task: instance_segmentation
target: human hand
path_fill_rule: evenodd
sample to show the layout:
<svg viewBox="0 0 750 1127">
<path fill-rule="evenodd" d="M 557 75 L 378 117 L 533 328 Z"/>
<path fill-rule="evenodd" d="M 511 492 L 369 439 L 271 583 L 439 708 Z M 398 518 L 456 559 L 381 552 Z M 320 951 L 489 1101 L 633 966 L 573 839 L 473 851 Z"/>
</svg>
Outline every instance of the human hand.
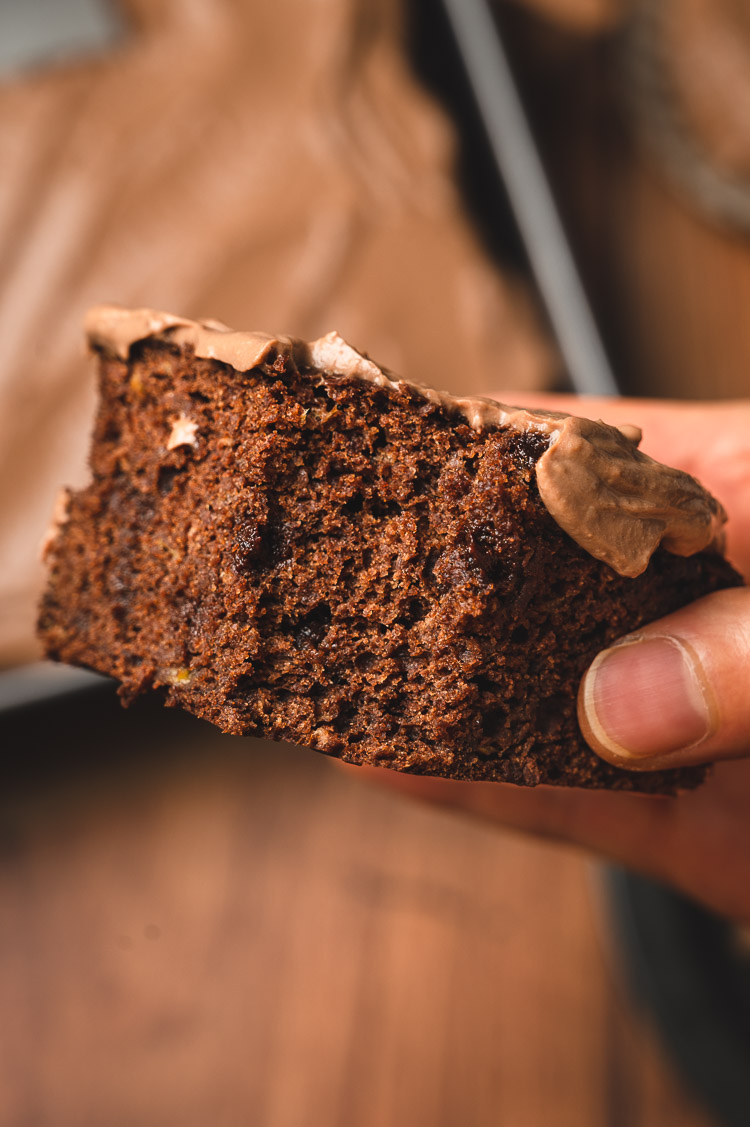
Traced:
<svg viewBox="0 0 750 1127">
<path fill-rule="evenodd" d="M 717 592 L 647 627 L 598 656 L 583 679 L 578 702 L 582 731 L 593 750 L 615 764 L 639 771 L 720 759 L 705 785 L 678 798 L 548 787 L 527 790 L 500 783 L 463 783 L 403 774 L 378 768 L 363 769 L 372 780 L 406 794 L 462 810 L 507 826 L 573 842 L 669 883 L 728 917 L 750 921 L 750 587 Z M 644 428 L 643 450 L 659 460 L 692 473 L 720 499 L 729 513 L 728 556 L 744 576 L 750 576 L 750 401 L 711 404 L 621 400 L 578 400 L 568 397 L 523 396 L 525 404 L 552 407 L 615 423 L 636 422 Z M 513 402 L 513 394 L 498 397 Z"/>
</svg>

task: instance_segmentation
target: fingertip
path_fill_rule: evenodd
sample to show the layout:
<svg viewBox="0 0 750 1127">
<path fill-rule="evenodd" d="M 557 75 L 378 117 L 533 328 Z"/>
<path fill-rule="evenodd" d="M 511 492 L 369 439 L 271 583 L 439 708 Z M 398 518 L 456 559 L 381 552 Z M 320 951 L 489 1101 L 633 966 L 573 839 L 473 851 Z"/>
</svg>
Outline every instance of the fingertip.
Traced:
<svg viewBox="0 0 750 1127">
<path fill-rule="evenodd" d="M 699 762 L 706 758 L 704 747 L 719 725 L 714 699 L 697 654 L 684 639 L 667 635 L 641 634 L 629 637 L 598 655 L 582 679 L 577 702 L 579 724 L 585 740 L 596 754 L 615 766 L 632 770 L 653 770 Z"/>
</svg>

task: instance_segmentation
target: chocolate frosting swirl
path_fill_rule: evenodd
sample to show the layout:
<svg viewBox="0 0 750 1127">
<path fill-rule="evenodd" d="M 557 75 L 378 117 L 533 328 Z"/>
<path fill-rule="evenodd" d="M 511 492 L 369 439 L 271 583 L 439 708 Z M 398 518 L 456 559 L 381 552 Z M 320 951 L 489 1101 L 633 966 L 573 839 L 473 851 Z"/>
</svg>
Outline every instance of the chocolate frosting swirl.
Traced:
<svg viewBox="0 0 750 1127">
<path fill-rule="evenodd" d="M 601 422 L 558 413 L 507 406 L 489 399 L 457 397 L 402 380 L 350 346 L 334 331 L 312 342 L 254 332 L 237 332 L 217 321 L 196 321 L 149 309 L 130 310 L 111 305 L 92 308 L 85 321 L 89 344 L 126 360 L 134 343 L 153 338 L 192 348 L 196 356 L 225 363 L 242 372 L 260 366 L 282 352 L 297 366 L 360 379 L 394 390 L 409 389 L 450 413 L 461 415 L 477 431 L 500 427 L 542 434 L 550 440 L 535 469 L 541 499 L 556 522 L 577 544 L 621 574 L 633 578 L 644 571 L 658 546 L 686 557 L 709 547 L 722 550 L 725 510 L 692 476 L 657 462 L 637 449 L 642 434 L 637 427 L 616 428 Z"/>
</svg>

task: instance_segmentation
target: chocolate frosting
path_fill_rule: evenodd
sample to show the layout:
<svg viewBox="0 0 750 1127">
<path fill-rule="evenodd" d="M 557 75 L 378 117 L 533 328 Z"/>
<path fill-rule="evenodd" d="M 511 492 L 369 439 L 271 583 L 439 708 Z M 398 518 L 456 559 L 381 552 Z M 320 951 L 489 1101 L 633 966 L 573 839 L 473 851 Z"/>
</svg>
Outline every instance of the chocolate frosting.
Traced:
<svg viewBox="0 0 750 1127">
<path fill-rule="evenodd" d="M 89 344 L 126 360 L 134 343 L 152 338 L 191 348 L 198 357 L 223 362 L 242 372 L 264 365 L 281 353 L 291 358 L 295 366 L 364 380 L 398 391 L 406 389 L 463 418 L 476 431 L 503 426 L 544 435 L 550 443 L 535 467 L 542 502 L 562 529 L 594 557 L 604 561 L 623 576 L 634 577 L 644 572 L 657 546 L 684 557 L 711 546 L 720 550 L 723 544 L 722 527 L 727 517 L 721 505 L 690 475 L 663 465 L 637 450 L 642 434 L 636 426 L 618 428 L 575 416 L 508 406 L 486 398 L 458 397 L 400 379 L 349 345 L 334 331 L 312 342 L 254 332 L 237 332 L 216 321 L 196 321 L 149 309 L 130 310 L 111 305 L 92 308 L 85 321 Z"/>
</svg>

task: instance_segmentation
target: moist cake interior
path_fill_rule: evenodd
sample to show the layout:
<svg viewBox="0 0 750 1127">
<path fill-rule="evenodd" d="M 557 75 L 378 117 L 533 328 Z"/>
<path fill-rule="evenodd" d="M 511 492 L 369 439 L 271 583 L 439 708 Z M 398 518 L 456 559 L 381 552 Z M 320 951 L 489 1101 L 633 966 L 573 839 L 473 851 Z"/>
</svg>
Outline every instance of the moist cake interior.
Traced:
<svg viewBox="0 0 750 1127">
<path fill-rule="evenodd" d="M 68 518 L 52 551 L 52 581 L 42 608 L 41 629 L 50 655 L 98 669 L 121 679 L 125 699 L 151 687 L 227 732 L 262 735 L 310 746 L 344 759 L 457 778 L 661 790 L 700 781 L 702 769 L 645 775 L 620 771 L 594 757 L 580 736 L 575 716 L 577 682 L 595 654 L 614 639 L 716 587 L 733 582 L 730 566 L 712 552 L 682 559 L 659 548 L 643 576 L 629 580 L 584 552 L 560 529 L 540 501 L 533 468 L 549 442 L 543 435 L 496 428 L 481 432 L 408 388 L 382 388 L 355 378 L 296 369 L 286 354 L 271 355 L 264 366 L 245 373 L 160 340 L 134 344 L 129 363 L 102 354 L 102 396 L 93 445 L 91 486 L 71 497 Z"/>
</svg>

